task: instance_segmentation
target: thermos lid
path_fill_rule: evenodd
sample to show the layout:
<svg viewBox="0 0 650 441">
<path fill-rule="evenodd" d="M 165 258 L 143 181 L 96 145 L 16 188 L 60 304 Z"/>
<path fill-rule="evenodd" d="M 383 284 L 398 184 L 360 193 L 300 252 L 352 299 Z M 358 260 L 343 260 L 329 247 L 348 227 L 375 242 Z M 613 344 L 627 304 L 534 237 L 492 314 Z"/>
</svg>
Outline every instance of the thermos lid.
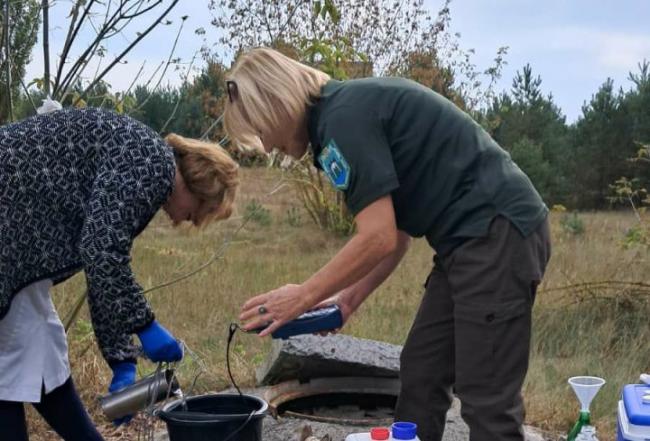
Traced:
<svg viewBox="0 0 650 441">
<path fill-rule="evenodd" d="M 393 438 L 397 440 L 412 440 L 416 438 L 417 430 L 417 426 L 415 423 L 407 422 L 394 422 L 391 427 Z"/>
</svg>

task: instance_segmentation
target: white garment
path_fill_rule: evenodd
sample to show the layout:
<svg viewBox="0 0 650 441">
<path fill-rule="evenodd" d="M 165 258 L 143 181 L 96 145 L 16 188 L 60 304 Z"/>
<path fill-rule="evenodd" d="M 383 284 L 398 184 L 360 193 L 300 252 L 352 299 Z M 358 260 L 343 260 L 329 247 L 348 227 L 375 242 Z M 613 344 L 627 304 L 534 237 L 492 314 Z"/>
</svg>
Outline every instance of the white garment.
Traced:
<svg viewBox="0 0 650 441">
<path fill-rule="evenodd" d="M 70 369 L 65 331 L 56 311 L 49 293 L 52 284 L 51 280 L 44 280 L 32 284 L 21 290 L 14 298 L 7 314 L 0 322 L 0 400 L 9 401 L 37 403 L 41 401 L 42 387 L 48 393 L 60 386 L 70 377 Z"/>
<path fill-rule="evenodd" d="M 37 114 L 44 114 L 53 112 L 62 109 L 62 105 L 58 101 L 52 100 L 49 94 L 46 99 L 42 100 L 42 106 L 36 109 Z"/>
</svg>

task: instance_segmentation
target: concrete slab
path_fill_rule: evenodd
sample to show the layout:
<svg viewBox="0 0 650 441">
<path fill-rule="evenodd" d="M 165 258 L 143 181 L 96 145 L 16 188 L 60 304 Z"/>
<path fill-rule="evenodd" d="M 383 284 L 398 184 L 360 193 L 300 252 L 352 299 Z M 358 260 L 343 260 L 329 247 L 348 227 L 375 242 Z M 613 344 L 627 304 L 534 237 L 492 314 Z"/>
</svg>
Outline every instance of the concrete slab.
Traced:
<svg viewBox="0 0 650 441">
<path fill-rule="evenodd" d="M 400 361 L 401 346 L 343 335 L 331 335 L 327 337 L 308 335 L 303 335 L 284 340 L 275 340 L 271 350 L 265 362 L 257 371 L 257 380 L 259 385 L 273 385 L 288 380 L 343 376 L 344 377 L 398 377 Z"/>
</svg>

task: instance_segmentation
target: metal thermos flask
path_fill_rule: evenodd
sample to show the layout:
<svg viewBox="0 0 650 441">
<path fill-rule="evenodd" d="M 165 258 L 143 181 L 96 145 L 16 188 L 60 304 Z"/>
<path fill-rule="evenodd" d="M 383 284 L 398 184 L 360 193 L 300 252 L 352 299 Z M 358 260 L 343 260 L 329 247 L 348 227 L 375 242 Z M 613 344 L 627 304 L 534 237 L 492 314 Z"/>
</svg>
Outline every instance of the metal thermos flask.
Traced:
<svg viewBox="0 0 650 441">
<path fill-rule="evenodd" d="M 153 402 L 155 403 L 163 400 L 172 395 L 178 395 L 180 391 L 180 387 L 174 374 L 173 369 L 165 369 L 143 378 L 131 385 L 125 388 L 100 398 L 100 406 L 107 419 L 112 421 L 128 415 L 132 415 L 144 409 Z"/>
</svg>

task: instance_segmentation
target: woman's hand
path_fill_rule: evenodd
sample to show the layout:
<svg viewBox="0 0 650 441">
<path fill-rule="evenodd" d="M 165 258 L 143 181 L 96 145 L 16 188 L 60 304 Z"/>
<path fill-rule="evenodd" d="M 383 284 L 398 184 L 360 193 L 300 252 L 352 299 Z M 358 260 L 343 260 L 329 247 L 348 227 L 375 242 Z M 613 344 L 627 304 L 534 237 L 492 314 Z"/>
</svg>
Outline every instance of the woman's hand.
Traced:
<svg viewBox="0 0 650 441">
<path fill-rule="evenodd" d="M 136 378 L 136 364 L 133 362 L 118 362 L 110 366 L 113 372 L 113 377 L 108 390 L 111 394 L 119 391 L 133 384 Z M 134 415 L 128 415 L 112 421 L 115 427 L 119 426 L 123 424 L 128 424 L 132 419 Z"/>
<path fill-rule="evenodd" d="M 155 362 L 172 362 L 181 360 L 183 357 L 183 350 L 179 343 L 171 333 L 155 320 L 137 334 L 142 344 L 144 354 L 151 360 Z"/>
<path fill-rule="evenodd" d="M 286 323 L 302 314 L 310 308 L 309 298 L 302 285 L 290 284 L 257 296 L 250 299 L 242 306 L 239 318 L 240 322 L 246 322 L 242 327 L 246 330 L 250 330 L 261 327 L 267 326 L 258 336 L 263 337 L 270 334 Z"/>
<path fill-rule="evenodd" d="M 337 305 L 341 311 L 342 319 L 342 323 L 341 328 L 336 329 L 328 331 L 323 331 L 316 334 L 323 336 L 326 336 L 330 334 L 336 334 L 346 324 L 348 319 L 356 309 L 349 303 L 349 298 L 344 290 L 338 293 L 327 299 L 314 307 L 314 309 L 318 309 L 327 307 L 333 305 Z"/>
</svg>

